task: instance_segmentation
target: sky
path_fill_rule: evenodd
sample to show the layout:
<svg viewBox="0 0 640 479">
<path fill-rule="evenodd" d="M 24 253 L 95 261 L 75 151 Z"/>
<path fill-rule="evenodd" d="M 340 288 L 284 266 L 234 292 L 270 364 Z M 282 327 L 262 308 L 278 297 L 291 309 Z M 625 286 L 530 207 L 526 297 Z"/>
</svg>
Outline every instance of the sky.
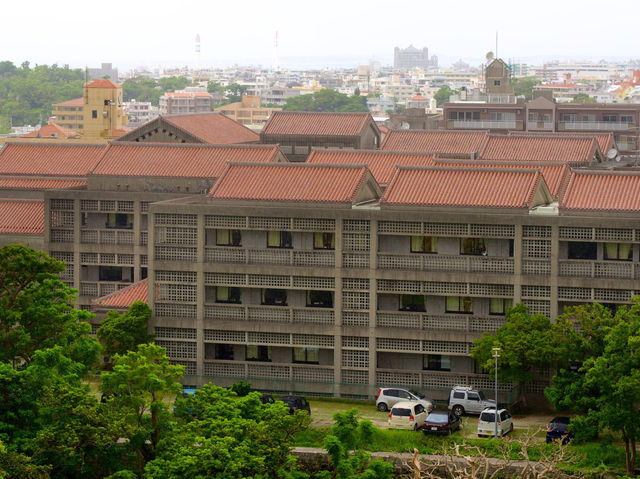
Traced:
<svg viewBox="0 0 640 479">
<path fill-rule="evenodd" d="M 640 58 L 638 23 L 640 19 L 640 0 L 538 0 L 525 2 L 521 0 L 470 1 L 416 0 L 395 1 L 389 0 L 329 0 L 310 2 L 295 0 L 176 0 L 111 0 L 104 2 L 69 0 L 63 2 L 3 0 L 0 10 L 3 20 L 0 30 L 1 59 L 20 63 L 68 65 L 73 68 L 99 67 L 101 63 L 111 63 L 122 72 L 141 66 L 150 68 L 180 66 L 221 68 L 232 65 L 272 67 L 276 62 L 282 68 L 314 68 L 353 67 L 374 60 L 384 65 L 393 65 L 393 47 L 405 48 L 411 44 L 418 48 L 427 47 L 430 55 L 437 55 L 442 66 L 461 59 L 474 66 L 483 62 L 487 51 L 495 51 L 498 33 L 498 56 L 506 60 L 534 64 L 552 60 L 626 60 Z M 199 62 L 195 52 L 196 33 L 201 39 Z M 275 45 L 276 30 L 278 34 L 277 57 Z"/>
</svg>

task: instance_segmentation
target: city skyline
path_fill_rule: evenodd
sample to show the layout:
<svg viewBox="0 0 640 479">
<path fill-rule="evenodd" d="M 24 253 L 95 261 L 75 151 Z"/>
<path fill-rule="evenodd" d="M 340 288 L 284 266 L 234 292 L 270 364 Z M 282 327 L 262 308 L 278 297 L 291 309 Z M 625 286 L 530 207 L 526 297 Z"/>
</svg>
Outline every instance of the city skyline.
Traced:
<svg viewBox="0 0 640 479">
<path fill-rule="evenodd" d="M 69 65 L 73 68 L 97 66 L 102 62 L 111 62 L 122 71 L 141 66 L 155 67 L 196 66 L 196 34 L 201 35 L 199 66 L 218 68 L 235 64 L 271 67 L 275 56 L 275 35 L 278 31 L 278 64 L 284 68 L 316 68 L 354 66 L 373 60 L 385 65 L 393 64 L 393 47 L 428 47 L 430 55 L 438 55 L 441 65 L 448 65 L 460 59 L 476 66 L 480 64 L 488 51 L 495 51 L 498 33 L 498 56 L 515 62 L 536 63 L 558 59 L 627 60 L 640 57 L 635 47 L 633 20 L 640 11 L 640 6 L 633 0 L 620 0 L 613 11 L 596 0 L 556 2 L 541 0 L 532 7 L 516 9 L 507 0 L 496 0 L 490 10 L 479 8 L 477 3 L 464 0 L 455 4 L 428 4 L 412 1 L 394 8 L 387 2 L 373 0 L 365 6 L 331 0 L 313 9 L 288 0 L 266 3 L 249 0 L 240 11 L 234 4 L 185 0 L 178 8 L 165 0 L 157 1 L 151 9 L 146 2 L 128 2 L 113 0 L 108 11 L 89 10 L 84 2 L 69 0 L 64 11 L 47 2 L 37 0 L 28 4 L 13 3 L 3 6 L 5 18 L 27 18 L 25 22 L 6 22 L 0 34 L 3 45 L 10 45 L 2 59 L 20 63 Z M 612 20 L 602 20 L 607 16 L 613 16 Z"/>
</svg>

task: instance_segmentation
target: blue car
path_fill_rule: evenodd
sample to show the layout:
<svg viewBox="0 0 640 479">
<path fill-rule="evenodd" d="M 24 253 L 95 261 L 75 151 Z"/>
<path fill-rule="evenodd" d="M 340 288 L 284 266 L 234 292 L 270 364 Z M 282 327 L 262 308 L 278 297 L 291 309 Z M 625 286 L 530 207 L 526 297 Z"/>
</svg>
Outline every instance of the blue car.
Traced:
<svg viewBox="0 0 640 479">
<path fill-rule="evenodd" d="M 556 442 L 560 442 L 563 444 L 568 444 L 571 440 L 573 438 L 573 434 L 569 431 L 570 418 L 562 416 L 560 417 L 556 417 L 552 419 L 548 427 L 546 435 L 546 443 Z"/>
</svg>

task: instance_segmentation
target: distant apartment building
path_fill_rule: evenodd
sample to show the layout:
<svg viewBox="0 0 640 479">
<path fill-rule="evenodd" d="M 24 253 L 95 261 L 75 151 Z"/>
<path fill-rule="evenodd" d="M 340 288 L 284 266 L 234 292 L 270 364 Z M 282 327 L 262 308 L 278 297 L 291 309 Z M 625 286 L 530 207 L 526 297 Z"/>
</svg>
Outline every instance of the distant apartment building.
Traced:
<svg viewBox="0 0 640 479">
<path fill-rule="evenodd" d="M 139 102 L 133 99 L 131 101 L 123 103 L 124 111 L 128 118 L 128 124 L 132 127 L 137 127 L 155 118 L 159 115 L 159 108 L 153 106 L 151 102 Z"/>
<path fill-rule="evenodd" d="M 416 68 L 423 68 L 425 71 L 431 67 L 437 68 L 437 57 L 429 58 L 428 50 L 427 46 L 421 49 L 415 48 L 412 44 L 410 46 L 404 49 L 397 47 L 394 48 L 394 69 L 403 70 L 408 70 Z"/>
<path fill-rule="evenodd" d="M 265 124 L 274 112 L 282 111 L 282 108 L 265 108 L 261 107 L 261 97 L 255 96 L 245 95 L 240 102 L 233 103 L 216 108 L 215 111 L 224 115 L 242 125 L 249 126 L 261 126 Z"/>
<path fill-rule="evenodd" d="M 111 63 L 102 63 L 100 68 L 88 68 L 87 71 L 89 78 L 94 79 L 109 79 L 115 82 L 118 81 L 118 69 L 113 67 Z"/>
<path fill-rule="evenodd" d="M 161 115 L 181 114 L 190 113 L 200 113 L 212 111 L 213 101 L 212 95 L 203 88 L 189 87 L 186 89 L 174 92 L 167 92 L 159 98 L 159 111 Z"/>
</svg>

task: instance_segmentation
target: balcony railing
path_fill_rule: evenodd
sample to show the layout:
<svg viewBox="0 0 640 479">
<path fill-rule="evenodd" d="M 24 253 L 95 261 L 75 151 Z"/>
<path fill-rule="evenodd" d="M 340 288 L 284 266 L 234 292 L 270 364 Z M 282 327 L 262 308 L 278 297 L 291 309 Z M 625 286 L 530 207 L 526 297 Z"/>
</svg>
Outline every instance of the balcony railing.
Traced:
<svg viewBox="0 0 640 479">
<path fill-rule="evenodd" d="M 600 261 L 578 260 L 561 260 L 559 263 L 559 275 L 565 277 L 600 278 L 629 279 L 637 279 L 640 275 L 640 269 L 637 263 L 617 261 Z"/>
<path fill-rule="evenodd" d="M 513 258 L 505 257 L 469 256 L 456 255 L 424 254 L 412 254 L 408 255 L 383 253 L 378 255 L 378 265 L 380 269 L 403 269 L 433 271 L 445 271 L 468 272 L 514 274 L 514 263 Z"/>
<path fill-rule="evenodd" d="M 578 121 L 574 122 L 558 122 L 558 131 L 576 131 L 583 130 L 590 131 L 588 130 L 605 131 L 621 131 L 628 130 L 634 127 L 634 123 L 625 123 L 596 121 L 590 122 L 585 122 Z"/>
<path fill-rule="evenodd" d="M 335 255 L 333 251 L 304 251 L 289 249 L 250 249 L 221 247 L 207 247 L 205 251 L 205 261 L 215 263 L 258 264 L 266 264 L 304 266 L 335 267 Z"/>
<path fill-rule="evenodd" d="M 553 122 L 533 121 L 529 120 L 527 124 L 527 129 L 530 130 L 552 130 L 554 125 Z"/>
<path fill-rule="evenodd" d="M 105 281 L 92 282 L 82 281 L 80 284 L 80 295 L 95 297 L 100 297 L 124 288 L 133 283 L 129 282 L 103 282 Z"/>
<path fill-rule="evenodd" d="M 498 129 L 519 130 L 523 130 L 523 120 L 500 120 L 502 121 L 494 120 L 447 120 L 447 129 Z"/>
<path fill-rule="evenodd" d="M 81 232 L 81 243 L 86 244 L 105 244 L 134 245 L 134 233 L 130 230 L 121 230 L 109 229 L 91 230 L 83 229 Z"/>
<path fill-rule="evenodd" d="M 446 314 L 434 314 L 422 312 L 402 312 L 378 311 L 376 315 L 376 322 L 378 327 L 383 327 L 409 329 L 434 330 L 469 332 L 474 332 L 495 331 L 505 323 L 505 318 L 501 316 L 481 316 Z"/>
<path fill-rule="evenodd" d="M 333 325 L 335 322 L 335 314 L 333 309 L 329 308 L 298 308 L 278 306 L 246 305 L 214 304 L 205 304 L 204 313 L 206 319 L 221 320 L 296 323 Z"/>
<path fill-rule="evenodd" d="M 320 365 L 299 365 L 280 363 L 249 361 L 217 360 L 213 360 L 205 359 L 204 370 L 206 376 L 258 379 L 281 380 L 323 382 L 333 382 L 334 374 L 334 368 Z"/>
</svg>

